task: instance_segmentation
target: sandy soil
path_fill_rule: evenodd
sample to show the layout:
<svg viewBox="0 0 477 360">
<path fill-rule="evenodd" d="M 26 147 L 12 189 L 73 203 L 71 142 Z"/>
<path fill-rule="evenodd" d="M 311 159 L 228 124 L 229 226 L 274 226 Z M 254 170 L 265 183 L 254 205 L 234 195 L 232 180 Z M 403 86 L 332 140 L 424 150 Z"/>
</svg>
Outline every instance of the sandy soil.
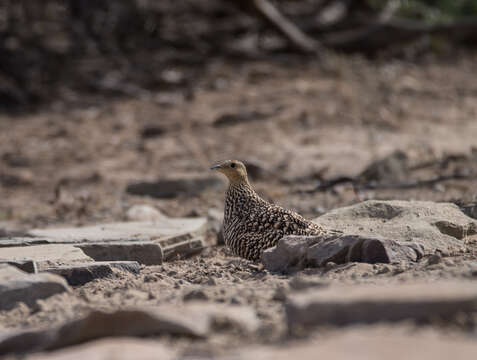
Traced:
<svg viewBox="0 0 477 360">
<path fill-rule="evenodd" d="M 222 210 L 224 194 L 216 189 L 206 189 L 197 195 L 163 199 L 135 196 L 125 193 L 126 186 L 133 181 L 196 175 L 211 176 L 207 168 L 219 159 L 236 158 L 253 162 L 259 169 L 251 181 L 264 197 L 311 218 L 333 208 L 350 204 L 365 198 L 472 202 L 477 200 L 477 177 L 439 182 L 431 186 L 354 191 L 350 184 L 337 185 L 324 192 L 310 191 L 321 181 L 340 176 L 356 177 L 371 163 L 397 150 L 405 152 L 414 171 L 407 173 L 413 179 L 428 179 L 440 175 L 477 173 L 477 89 L 474 75 L 477 71 L 477 58 L 469 54 L 453 62 L 422 60 L 419 64 L 395 60 L 385 61 L 335 57 L 327 70 L 295 59 L 272 63 L 258 62 L 239 64 L 215 62 L 208 65 L 204 76 L 194 86 L 183 91 L 146 94 L 143 98 L 112 100 L 99 107 L 67 108 L 60 103 L 34 114 L 16 116 L 0 115 L 0 182 L 1 186 L 0 221 L 12 228 L 66 224 L 84 224 L 123 219 L 125 211 L 131 204 L 148 203 L 170 216 L 206 216 L 210 207 Z M 283 294 L 294 290 L 292 284 L 296 275 L 320 283 L 393 282 L 473 277 L 469 265 L 476 260 L 473 252 L 429 266 L 423 261 L 412 266 L 355 264 L 341 265 L 327 269 L 309 269 L 299 274 L 283 275 L 268 274 L 259 265 L 228 256 L 222 246 L 208 250 L 198 257 L 144 268 L 139 276 L 118 273 L 116 279 L 98 280 L 74 289 L 74 293 L 55 296 L 39 303 L 37 310 L 21 306 L 0 314 L 0 323 L 6 327 L 51 325 L 82 314 L 93 308 L 107 308 L 132 304 L 180 303 L 193 288 L 202 291 L 207 301 L 252 305 L 263 322 L 263 331 L 252 339 L 234 334 L 211 338 L 207 341 L 182 344 L 182 340 L 164 339 L 187 348 L 218 351 L 232 345 L 279 342 L 284 332 Z M 467 325 L 456 321 L 452 331 L 466 337 Z M 144 130 L 155 127 L 157 136 L 144 136 Z M 438 328 L 449 324 L 430 324 Z"/>
</svg>

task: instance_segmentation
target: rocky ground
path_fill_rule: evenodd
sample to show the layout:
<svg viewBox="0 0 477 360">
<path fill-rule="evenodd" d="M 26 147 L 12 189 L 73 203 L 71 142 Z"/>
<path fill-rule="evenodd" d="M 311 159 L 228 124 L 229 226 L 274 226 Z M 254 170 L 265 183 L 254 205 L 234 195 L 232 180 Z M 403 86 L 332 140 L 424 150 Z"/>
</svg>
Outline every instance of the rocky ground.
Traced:
<svg viewBox="0 0 477 360">
<path fill-rule="evenodd" d="M 0 259 L 15 261 L 29 271 L 21 257 L 35 259 L 38 274 L 21 274 L 16 268 L 0 264 L 3 285 L 15 278 L 28 285 L 27 292 L 10 292 L 0 300 L 0 352 L 12 358 L 20 350 L 36 350 L 29 358 L 315 358 L 317 353 L 333 358 L 469 358 L 475 351 L 477 293 L 477 94 L 472 74 L 477 70 L 475 56 L 467 53 L 454 62 L 429 58 L 416 63 L 335 57 L 326 70 L 312 64 L 289 58 L 273 63 L 259 61 L 243 64 L 212 62 L 204 70 L 204 77 L 192 87 L 173 92 L 150 93 L 136 99 L 115 100 L 101 105 L 67 108 L 61 102 L 34 114 L 0 117 Z M 285 263 L 280 271 L 271 271 L 270 264 L 251 263 L 231 256 L 222 245 L 216 245 L 225 182 L 207 170 L 209 165 L 226 157 L 246 160 L 255 189 L 266 198 L 352 235 L 362 235 L 356 248 L 356 237 L 318 264 L 321 247 L 303 261 Z M 111 238 L 96 235 L 74 237 L 31 231 L 32 228 L 82 226 L 140 219 L 163 224 L 145 235 L 145 227 L 122 238 L 124 228 Z M 369 199 L 430 200 L 428 210 L 411 203 L 409 212 L 402 205 L 381 205 L 351 217 L 349 209 L 330 211 Z M 113 257 L 76 246 L 92 237 L 94 243 L 118 240 Z M 186 217 L 207 222 L 208 229 L 197 223 L 187 236 L 164 219 Z M 390 263 L 360 263 L 376 255 L 362 244 L 381 244 Z M 161 213 L 127 212 L 134 204 L 149 204 Z M 151 264 L 144 257 L 160 246 L 162 264 Z M 440 202 L 450 202 L 458 205 L 441 210 Z M 47 290 L 33 290 L 32 284 L 46 284 Z M 172 68 L 170 76 L 185 76 Z"/>
</svg>

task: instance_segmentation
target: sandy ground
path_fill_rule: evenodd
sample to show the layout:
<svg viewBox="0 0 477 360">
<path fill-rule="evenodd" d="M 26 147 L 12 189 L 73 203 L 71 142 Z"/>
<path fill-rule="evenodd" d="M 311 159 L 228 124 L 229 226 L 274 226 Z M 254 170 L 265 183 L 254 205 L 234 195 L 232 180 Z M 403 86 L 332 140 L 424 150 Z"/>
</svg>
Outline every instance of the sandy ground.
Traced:
<svg viewBox="0 0 477 360">
<path fill-rule="evenodd" d="M 330 209 L 354 203 L 365 198 L 472 202 L 477 200 L 477 177 L 439 182 L 428 187 L 363 190 L 357 194 L 349 184 L 339 185 L 322 192 L 310 191 L 321 181 L 340 176 L 356 177 L 371 163 L 397 150 L 405 152 L 415 170 L 409 175 L 414 179 L 426 179 L 451 173 L 477 173 L 477 89 L 474 75 L 477 71 L 477 58 L 469 54 L 452 62 L 425 60 L 418 64 L 396 60 L 383 62 L 337 57 L 326 71 L 312 64 L 290 59 L 282 62 L 235 64 L 215 62 L 208 65 L 203 78 L 187 91 L 152 93 L 138 99 L 118 99 L 99 106 L 69 109 L 59 103 L 34 114 L 16 116 L 0 115 L 0 177 L 1 183 L 0 221 L 12 228 L 28 228 L 32 226 L 76 225 L 123 219 L 125 210 L 133 204 L 149 203 L 170 216 L 206 216 L 210 208 L 223 210 L 224 189 L 206 189 L 196 195 L 162 199 L 129 195 L 124 188 L 133 181 L 211 175 L 207 167 L 220 159 L 235 158 L 254 162 L 259 170 L 251 180 L 257 191 L 266 198 L 312 218 Z M 216 335 L 203 343 L 173 339 L 162 340 L 189 350 L 219 352 L 232 346 L 253 343 L 279 343 L 284 335 L 283 295 L 294 290 L 291 285 L 297 275 L 319 283 L 380 283 L 473 277 L 469 265 L 477 259 L 473 251 L 459 257 L 445 258 L 439 264 L 428 266 L 425 259 L 413 265 L 349 264 L 327 269 L 308 269 L 299 274 L 284 275 L 270 274 L 259 265 L 228 256 L 222 247 L 213 247 L 196 258 L 168 263 L 157 267 L 145 267 L 138 276 L 120 273 L 114 279 L 98 280 L 74 289 L 73 293 L 58 295 L 39 303 L 38 308 L 30 309 L 23 305 L 0 315 L 0 323 L 6 327 L 51 325 L 84 314 L 91 309 L 138 304 L 181 303 L 188 292 L 195 289 L 203 292 L 207 301 L 253 306 L 262 321 L 262 332 L 252 338 L 235 334 Z M 465 337 L 475 320 L 427 325 Z M 144 136 L 144 129 L 156 128 L 156 136 Z"/>
</svg>

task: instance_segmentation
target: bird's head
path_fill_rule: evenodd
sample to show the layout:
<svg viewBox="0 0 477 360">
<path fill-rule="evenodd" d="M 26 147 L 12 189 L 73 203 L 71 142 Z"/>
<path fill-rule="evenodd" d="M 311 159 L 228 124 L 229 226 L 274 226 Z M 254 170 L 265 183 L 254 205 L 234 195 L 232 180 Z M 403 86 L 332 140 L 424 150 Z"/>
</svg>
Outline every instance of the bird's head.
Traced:
<svg viewBox="0 0 477 360">
<path fill-rule="evenodd" d="M 222 173 L 227 177 L 231 184 L 239 184 L 243 183 L 248 184 L 247 171 L 245 165 L 241 162 L 237 160 L 226 160 L 211 167 L 210 170 L 216 170 Z"/>
</svg>

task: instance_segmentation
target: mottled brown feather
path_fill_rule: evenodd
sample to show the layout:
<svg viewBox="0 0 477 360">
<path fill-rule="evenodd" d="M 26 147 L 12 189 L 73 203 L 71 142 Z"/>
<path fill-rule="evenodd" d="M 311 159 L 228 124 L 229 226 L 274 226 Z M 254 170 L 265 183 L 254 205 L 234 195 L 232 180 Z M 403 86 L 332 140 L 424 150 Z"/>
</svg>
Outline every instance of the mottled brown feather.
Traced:
<svg viewBox="0 0 477 360">
<path fill-rule="evenodd" d="M 263 250 L 275 246 L 278 240 L 287 235 L 315 235 L 324 234 L 325 230 L 317 224 L 306 219 L 295 212 L 270 203 L 261 198 L 252 188 L 248 180 L 245 166 L 237 160 L 228 160 L 211 168 L 223 173 L 229 178 L 229 186 L 226 192 L 224 215 L 224 237 L 225 243 L 233 253 L 244 258 L 255 261 L 259 259 Z"/>
</svg>

